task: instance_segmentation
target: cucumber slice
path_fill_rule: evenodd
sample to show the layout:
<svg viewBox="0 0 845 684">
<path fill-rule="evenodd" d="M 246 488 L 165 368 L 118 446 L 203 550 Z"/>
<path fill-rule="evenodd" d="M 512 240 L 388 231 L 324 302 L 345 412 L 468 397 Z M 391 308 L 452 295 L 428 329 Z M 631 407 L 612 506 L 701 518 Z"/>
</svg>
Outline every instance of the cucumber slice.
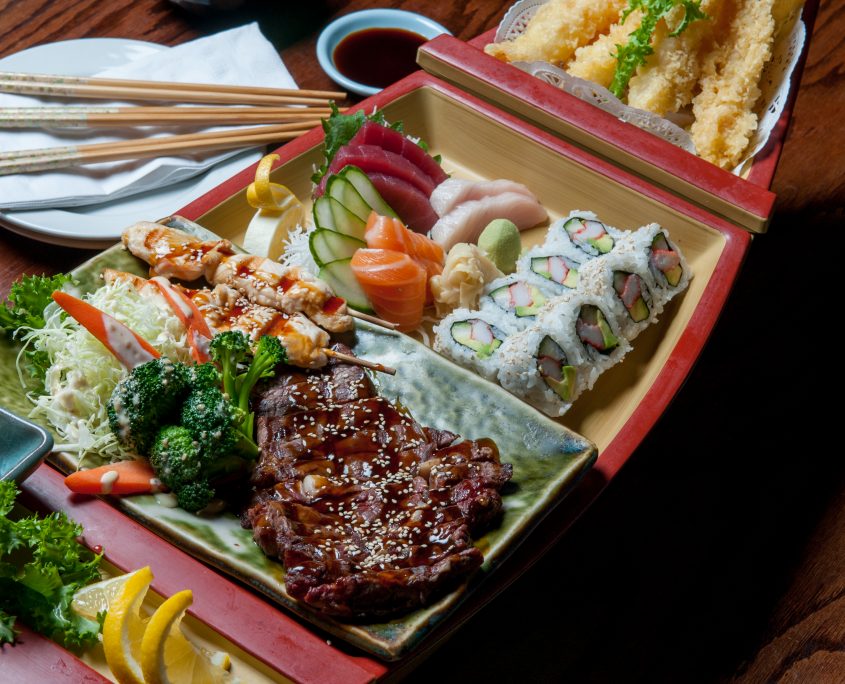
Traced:
<svg viewBox="0 0 845 684">
<path fill-rule="evenodd" d="M 365 202 L 352 183 L 341 175 L 332 175 L 327 183 L 326 190 L 326 194 L 339 202 L 360 219 L 366 222 L 372 210 L 370 206 Z"/>
<path fill-rule="evenodd" d="M 366 225 L 365 221 L 362 220 L 334 198 L 329 198 L 328 201 L 330 205 L 334 221 L 335 231 L 351 236 L 360 240 L 364 240 Z"/>
<path fill-rule="evenodd" d="M 334 217 L 332 210 L 331 200 L 328 196 L 323 195 L 314 202 L 313 207 L 313 215 L 315 224 L 318 229 L 322 229 L 331 230 L 337 232 Z"/>
<path fill-rule="evenodd" d="M 310 234 L 309 241 L 310 251 L 317 265 L 321 267 L 338 260 L 351 258 L 357 249 L 366 247 L 366 243 L 350 236 L 326 229 L 318 229 Z"/>
<path fill-rule="evenodd" d="M 357 310 L 369 313 L 373 312 L 372 306 L 352 271 L 350 264 L 351 258 L 334 261 L 323 266 L 319 272 L 319 278 L 327 283 L 337 296 L 343 297 L 349 306 Z"/>
<path fill-rule="evenodd" d="M 353 165 L 348 165 L 342 169 L 339 175 L 344 178 L 353 185 L 355 189 L 366 204 L 379 215 L 398 218 L 398 216 L 394 211 L 383 199 L 365 173 L 359 168 Z"/>
</svg>

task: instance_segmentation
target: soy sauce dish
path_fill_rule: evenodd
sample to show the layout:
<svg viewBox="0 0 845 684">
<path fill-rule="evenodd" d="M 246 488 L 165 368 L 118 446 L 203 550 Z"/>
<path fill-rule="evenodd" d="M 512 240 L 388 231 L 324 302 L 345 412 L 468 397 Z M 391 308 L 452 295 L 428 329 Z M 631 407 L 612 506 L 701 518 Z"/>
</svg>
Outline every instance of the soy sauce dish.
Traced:
<svg viewBox="0 0 845 684">
<path fill-rule="evenodd" d="M 434 21 L 417 13 L 388 9 L 376 9 L 349 13 L 328 24 L 317 39 L 317 57 L 322 68 L 335 82 L 358 95 L 369 96 L 416 70 L 416 54 L 418 46 L 437 36 L 449 32 L 446 28 Z"/>
</svg>

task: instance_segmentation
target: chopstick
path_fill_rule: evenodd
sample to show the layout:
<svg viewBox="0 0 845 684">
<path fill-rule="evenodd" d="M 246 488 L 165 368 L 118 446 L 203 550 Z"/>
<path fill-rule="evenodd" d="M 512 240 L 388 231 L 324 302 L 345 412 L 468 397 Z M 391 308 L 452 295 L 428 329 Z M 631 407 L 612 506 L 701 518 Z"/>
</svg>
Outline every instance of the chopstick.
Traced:
<svg viewBox="0 0 845 684">
<path fill-rule="evenodd" d="M 335 91 L 284 89 L 250 86 L 186 83 L 177 83 L 124 79 L 118 79 L 9 72 L 0 72 L 0 79 L 9 85 L 0 87 L 3 92 L 25 92 L 14 90 L 2 90 L 4 87 L 12 88 L 14 83 L 19 87 L 26 87 L 30 83 L 39 83 L 54 90 L 57 96 L 75 94 L 70 91 L 80 86 L 97 86 L 121 89 L 143 89 L 166 90 L 180 92 L 191 91 L 195 92 L 246 95 L 253 95 L 271 98 L 276 97 L 292 97 L 308 99 L 343 99 L 348 96 L 345 92 Z M 237 100 L 241 105 L 246 103 L 242 100 Z"/>
<path fill-rule="evenodd" d="M 0 108 L 0 128 L 23 128 L 63 126 L 76 128 L 100 126 L 202 124 L 231 125 L 265 123 L 275 123 L 313 119 L 317 116 L 328 116 L 333 111 L 329 108 L 257 107 L 176 107 L 172 106 L 98 107 L 70 106 L 66 107 L 48 107 Z"/>
<path fill-rule="evenodd" d="M 300 122 L 270 126 L 235 129 L 231 131 L 211 132 L 75 146 L 13 151 L 0 154 L 0 175 L 31 172 L 108 161 L 142 158 L 174 154 L 248 147 L 293 139 L 318 124 L 320 120 L 306 120 Z"/>
</svg>

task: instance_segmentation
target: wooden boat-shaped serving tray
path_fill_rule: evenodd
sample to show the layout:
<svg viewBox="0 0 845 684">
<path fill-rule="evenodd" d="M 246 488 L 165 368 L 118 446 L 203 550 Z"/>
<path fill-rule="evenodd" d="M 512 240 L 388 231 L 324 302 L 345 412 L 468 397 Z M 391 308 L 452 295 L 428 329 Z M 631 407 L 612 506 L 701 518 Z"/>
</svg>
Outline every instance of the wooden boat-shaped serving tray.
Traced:
<svg viewBox="0 0 845 684">
<path fill-rule="evenodd" d="M 348 627 L 302 613 L 309 620 L 385 659 L 403 657 L 426 636 L 415 657 L 429 650 L 534 561 L 615 475 L 667 406 L 688 373 L 714 325 L 734 281 L 750 239 L 746 232 L 724 221 L 431 76 L 418 72 L 359 105 L 368 111 L 378 106 L 390 121 L 404 121 L 406 132 L 427 141 L 448 172 L 464 178 L 509 178 L 528 185 L 555 219 L 574 209 L 592 210 L 611 225 L 633 229 L 655 220 L 668 228 L 696 274 L 688 290 L 666 309 L 659 324 L 641 334 L 624 362 L 605 374 L 560 422 L 559 435 L 569 435 L 562 451 L 568 462 L 554 471 L 554 485 L 509 495 L 533 512 L 501 535 L 507 541 L 494 556 L 496 568 L 488 564 L 482 581 L 473 582 L 470 592 L 460 592 L 407 623 Z M 522 443 L 529 452 L 536 446 L 536 434 L 525 425 L 548 425 L 550 421 L 493 385 L 472 376 L 444 359 L 437 363 L 453 383 L 473 385 L 475 398 L 464 406 L 467 415 L 489 411 L 491 396 L 500 408 L 497 415 L 485 415 L 482 427 L 500 423 L 496 430 L 511 443 Z M 245 199 L 245 189 L 255 177 L 252 166 L 178 212 L 217 234 L 238 242 L 254 212 Z M 310 196 L 310 174 L 321 158 L 322 132 L 317 129 L 278 150 L 281 158 L 271 177 L 304 198 Z M 173 539 L 177 544 L 279 600 L 283 598 L 218 555 L 212 557 L 180 534 L 175 536 L 142 511 L 131 511 L 144 524 Z M 374 358 L 395 365 L 411 341 L 392 340 L 368 347 Z M 558 505 L 595 456 L 589 442 L 598 446 L 600 458 L 562 507 Z M 281 566 L 268 560 L 264 567 L 274 587 L 281 583 Z M 541 241 L 545 228 L 524 233 L 525 247 Z M 193 516 L 185 515 L 174 526 L 189 531 Z M 144 551 L 137 549 L 138 563 L 143 565 Z M 509 556 L 519 542 L 524 548 Z M 223 541 L 241 544 L 241 538 Z M 473 430 L 468 437 L 482 436 Z"/>
</svg>

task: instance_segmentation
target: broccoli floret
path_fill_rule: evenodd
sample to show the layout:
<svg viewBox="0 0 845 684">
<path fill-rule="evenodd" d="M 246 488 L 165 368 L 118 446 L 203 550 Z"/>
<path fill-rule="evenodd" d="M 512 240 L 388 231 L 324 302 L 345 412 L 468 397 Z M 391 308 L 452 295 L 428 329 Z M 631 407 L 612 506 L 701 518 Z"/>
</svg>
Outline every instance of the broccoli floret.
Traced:
<svg viewBox="0 0 845 684">
<path fill-rule="evenodd" d="M 193 389 L 188 395 L 181 409 L 181 425 L 189 429 L 201 452 L 209 458 L 217 459 L 234 452 L 246 458 L 253 459 L 258 455 L 257 446 L 250 436 L 240 430 L 245 415 L 216 387 Z"/>
<path fill-rule="evenodd" d="M 212 362 L 189 367 L 189 384 L 192 389 L 200 389 L 210 387 L 220 388 L 221 378 L 220 374 Z"/>
<path fill-rule="evenodd" d="M 268 335 L 260 338 L 251 362 L 245 372 L 238 373 L 238 366 L 245 359 L 249 349 L 249 338 L 239 331 L 228 331 L 213 337 L 210 347 L 212 358 L 220 365 L 224 390 L 229 399 L 244 416 L 240 424 L 240 430 L 251 442 L 254 425 L 254 414 L 250 411 L 249 400 L 253 387 L 261 378 L 272 377 L 276 366 L 287 361 L 286 349 L 277 337 Z"/>
<path fill-rule="evenodd" d="M 214 336 L 210 344 L 210 352 L 213 359 L 220 366 L 224 391 L 234 403 L 237 403 L 237 388 L 236 383 L 239 364 L 243 361 L 250 349 L 249 338 L 240 331 L 227 331 Z"/>
<path fill-rule="evenodd" d="M 194 438 L 190 430 L 184 427 L 171 425 L 163 428 L 158 433 L 150 453 L 150 462 L 160 480 L 171 490 L 175 490 L 184 484 L 200 478 L 204 469 L 204 465 L 199 443 Z"/>
<path fill-rule="evenodd" d="M 161 425 L 169 416 L 178 411 L 189 388 L 189 373 L 185 365 L 161 358 L 149 361 L 136 367 L 117 384 L 110 398 L 107 409 L 110 427 L 122 446 L 140 455 L 148 455 Z"/>
<path fill-rule="evenodd" d="M 214 489 L 206 480 L 189 483 L 174 490 L 175 495 L 179 506 L 186 511 L 191 512 L 197 512 L 208 506 L 215 494 Z"/>
<path fill-rule="evenodd" d="M 166 426 L 160 430 L 151 451 L 150 462 L 159 478 L 176 496 L 179 504 L 184 510 L 195 512 L 205 507 L 215 495 L 214 480 L 223 476 L 246 469 L 247 461 L 239 455 L 232 453 L 215 457 L 213 451 L 202 449 L 191 430 L 183 426 Z"/>
</svg>

